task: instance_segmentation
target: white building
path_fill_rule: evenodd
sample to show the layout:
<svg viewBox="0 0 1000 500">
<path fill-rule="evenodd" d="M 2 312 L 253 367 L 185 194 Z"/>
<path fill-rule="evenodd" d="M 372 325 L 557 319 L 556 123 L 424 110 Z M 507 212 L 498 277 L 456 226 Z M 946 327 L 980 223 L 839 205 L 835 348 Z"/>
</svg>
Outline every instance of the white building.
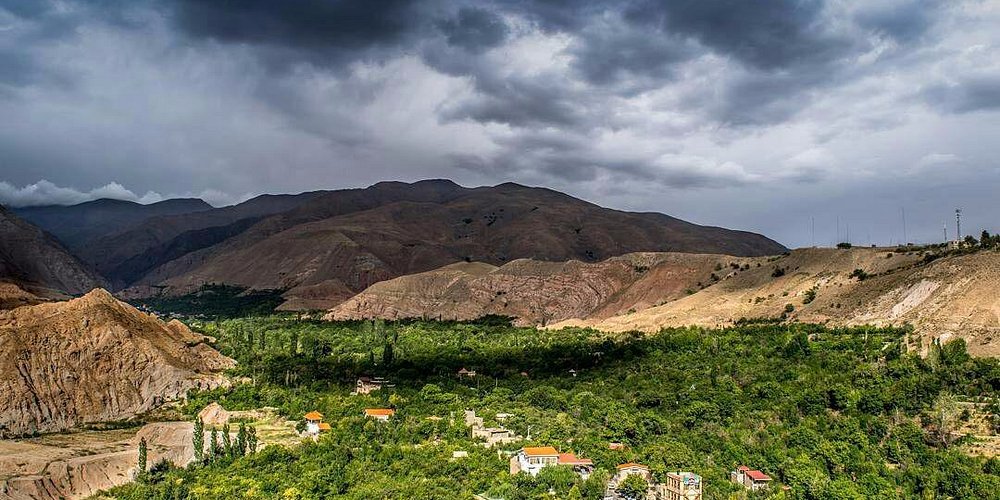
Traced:
<svg viewBox="0 0 1000 500">
<path fill-rule="evenodd" d="M 303 417 L 306 421 L 306 433 L 310 435 L 317 435 L 320 433 L 322 421 L 325 416 L 317 411 L 313 411 L 304 415 Z"/>
<path fill-rule="evenodd" d="M 770 484 L 772 480 L 769 476 L 758 470 L 753 470 L 748 467 L 740 465 L 736 470 L 731 471 L 730 478 L 731 482 L 739 484 L 752 491 L 756 491 L 769 488 Z"/>
<path fill-rule="evenodd" d="M 548 446 L 523 448 L 510 459 L 510 474 L 516 474 L 523 471 L 535 477 L 544 467 L 563 465 L 572 467 L 574 471 L 584 479 L 588 478 L 594 467 L 592 460 L 579 458 L 571 453 L 559 453 L 554 447 Z"/>
</svg>

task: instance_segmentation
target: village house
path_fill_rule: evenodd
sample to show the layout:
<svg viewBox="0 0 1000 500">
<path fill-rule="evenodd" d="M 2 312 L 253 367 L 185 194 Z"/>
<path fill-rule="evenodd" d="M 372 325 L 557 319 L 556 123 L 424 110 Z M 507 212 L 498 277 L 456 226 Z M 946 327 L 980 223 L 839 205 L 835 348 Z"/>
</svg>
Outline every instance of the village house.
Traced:
<svg viewBox="0 0 1000 500">
<path fill-rule="evenodd" d="M 649 468 L 647 466 L 635 463 L 625 463 L 617 466 L 616 474 L 612 479 L 615 483 L 619 483 L 625 480 L 630 475 L 638 475 L 648 482 L 652 482 L 652 475 Z"/>
<path fill-rule="evenodd" d="M 512 431 L 503 427 L 485 427 L 483 418 L 476 415 L 474 410 L 466 410 L 464 414 L 465 425 L 471 428 L 471 437 L 474 439 L 481 439 L 485 441 L 484 445 L 488 448 L 498 444 L 505 444 L 520 440 L 520 436 L 518 436 Z"/>
<path fill-rule="evenodd" d="M 605 498 L 615 500 L 622 499 L 617 487 L 631 475 L 637 475 L 645 480 L 649 486 L 645 497 L 649 500 L 702 500 L 702 478 L 696 474 L 689 472 L 667 472 L 665 483 L 657 483 L 648 467 L 644 465 L 635 463 L 626 463 L 618 466 L 616 474 L 608 483 Z"/>
<path fill-rule="evenodd" d="M 458 377 L 461 378 L 465 377 L 466 378 L 472 378 L 476 377 L 477 373 L 475 370 L 467 370 L 467 369 L 463 367 L 457 373 Z"/>
<path fill-rule="evenodd" d="M 573 471 L 584 480 L 588 479 L 594 469 L 593 461 L 589 459 L 582 459 L 571 453 L 561 453 L 559 456 L 558 465 L 567 465 L 572 467 Z"/>
<path fill-rule="evenodd" d="M 559 453 L 554 447 L 548 446 L 541 447 L 524 447 L 510 458 L 510 473 L 515 475 L 523 471 L 535 477 L 544 467 L 563 465 L 570 466 L 581 478 L 586 479 L 592 472 L 594 467 L 592 461 L 588 459 L 582 459 L 571 453 Z"/>
<path fill-rule="evenodd" d="M 473 410 L 466 410 L 464 413 L 464 421 L 466 426 L 475 428 L 476 427 L 481 427 L 484 425 L 484 421 L 482 417 L 476 416 L 476 412 Z"/>
<path fill-rule="evenodd" d="M 668 472 L 664 483 L 657 484 L 655 488 L 657 493 L 658 500 L 702 500 L 702 479 L 699 475 L 689 472 Z"/>
<path fill-rule="evenodd" d="M 379 421 L 386 422 L 393 416 L 394 416 L 395 412 L 393 409 L 365 409 L 364 414 L 367 418 L 371 418 Z"/>
<path fill-rule="evenodd" d="M 304 418 L 306 422 L 306 434 L 313 435 L 318 435 L 321 430 L 322 422 L 324 415 L 317 411 L 312 411 L 304 415 Z M 326 424 L 328 430 L 330 425 Z"/>
<path fill-rule="evenodd" d="M 356 383 L 356 387 L 352 394 L 356 395 L 369 394 L 374 391 L 382 389 L 383 387 L 387 385 L 387 380 L 380 377 L 359 377 Z"/>
<path fill-rule="evenodd" d="M 506 444 L 520 440 L 520 437 L 510 430 L 502 427 L 472 427 L 472 439 L 483 439 L 485 446 L 489 448 L 499 444 Z"/>
<path fill-rule="evenodd" d="M 627 478 L 631 475 L 637 475 L 642 478 L 649 484 L 653 485 L 653 478 L 649 468 L 647 466 L 635 463 L 625 463 L 617 466 L 615 475 L 609 480 L 604 498 L 611 500 L 618 500 L 622 498 L 618 491 L 618 486 Z M 647 498 L 651 497 L 655 498 L 653 489 L 651 487 Z"/>
<path fill-rule="evenodd" d="M 730 473 L 730 480 L 734 483 L 739 484 L 752 491 L 756 491 L 769 488 L 772 479 L 769 476 L 758 470 L 753 470 L 748 467 L 742 465 Z"/>
</svg>

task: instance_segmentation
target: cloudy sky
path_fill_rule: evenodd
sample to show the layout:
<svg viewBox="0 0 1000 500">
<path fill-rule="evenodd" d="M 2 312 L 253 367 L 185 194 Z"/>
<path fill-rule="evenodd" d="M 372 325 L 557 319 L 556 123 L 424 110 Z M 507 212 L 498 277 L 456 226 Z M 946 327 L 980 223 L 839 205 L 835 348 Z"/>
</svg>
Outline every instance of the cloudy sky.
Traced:
<svg viewBox="0 0 1000 500">
<path fill-rule="evenodd" d="M 199 196 L 219 206 L 256 194 L 364 186 L 386 179 L 450 178 L 466 186 L 514 182 L 550 187 L 613 208 L 663 212 L 696 222 L 763 232 L 789 246 L 828 245 L 849 236 L 855 244 L 900 242 L 904 209 L 909 241 L 941 240 L 945 222 L 954 236 L 954 208 L 964 208 L 963 228 L 1000 230 L 1000 0 L 639 0 L 633 1 L 511 0 L 483 1 L 187 0 L 92 1 L 0 0 L 0 204 L 70 203 L 105 196 L 149 202 L 172 196 Z"/>
</svg>

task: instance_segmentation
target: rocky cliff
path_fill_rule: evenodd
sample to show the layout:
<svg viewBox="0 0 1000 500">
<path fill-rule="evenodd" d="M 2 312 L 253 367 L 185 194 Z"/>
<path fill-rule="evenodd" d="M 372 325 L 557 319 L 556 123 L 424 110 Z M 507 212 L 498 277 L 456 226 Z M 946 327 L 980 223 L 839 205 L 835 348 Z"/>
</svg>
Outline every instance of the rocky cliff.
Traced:
<svg viewBox="0 0 1000 500">
<path fill-rule="evenodd" d="M 9 436 L 66 429 L 85 422 L 122 420 L 151 409 L 162 402 L 181 397 L 190 387 L 210 388 L 227 382 L 220 372 L 235 363 L 204 343 L 205 338 L 192 332 L 179 322 L 166 323 L 117 300 L 104 290 L 96 289 L 83 297 L 65 302 L 38 304 L 0 312 L 0 435 Z"/>
</svg>

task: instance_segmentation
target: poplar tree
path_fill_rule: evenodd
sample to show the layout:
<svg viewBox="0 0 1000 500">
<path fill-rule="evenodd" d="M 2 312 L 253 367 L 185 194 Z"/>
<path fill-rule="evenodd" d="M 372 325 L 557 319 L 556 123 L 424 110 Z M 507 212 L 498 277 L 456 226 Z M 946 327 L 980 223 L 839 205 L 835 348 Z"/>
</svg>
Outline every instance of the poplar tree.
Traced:
<svg viewBox="0 0 1000 500">
<path fill-rule="evenodd" d="M 204 425 L 200 417 L 196 417 L 194 423 L 194 427 L 192 439 L 195 460 L 199 463 L 204 462 Z"/>
<path fill-rule="evenodd" d="M 141 438 L 139 443 L 138 452 L 138 463 L 137 461 L 138 476 L 140 477 L 144 476 L 147 468 L 147 443 L 145 438 Z"/>
<path fill-rule="evenodd" d="M 219 457 L 221 453 L 220 447 L 218 439 L 218 432 L 217 428 L 213 427 L 211 433 L 210 440 L 210 457 L 213 461 Z"/>
</svg>

